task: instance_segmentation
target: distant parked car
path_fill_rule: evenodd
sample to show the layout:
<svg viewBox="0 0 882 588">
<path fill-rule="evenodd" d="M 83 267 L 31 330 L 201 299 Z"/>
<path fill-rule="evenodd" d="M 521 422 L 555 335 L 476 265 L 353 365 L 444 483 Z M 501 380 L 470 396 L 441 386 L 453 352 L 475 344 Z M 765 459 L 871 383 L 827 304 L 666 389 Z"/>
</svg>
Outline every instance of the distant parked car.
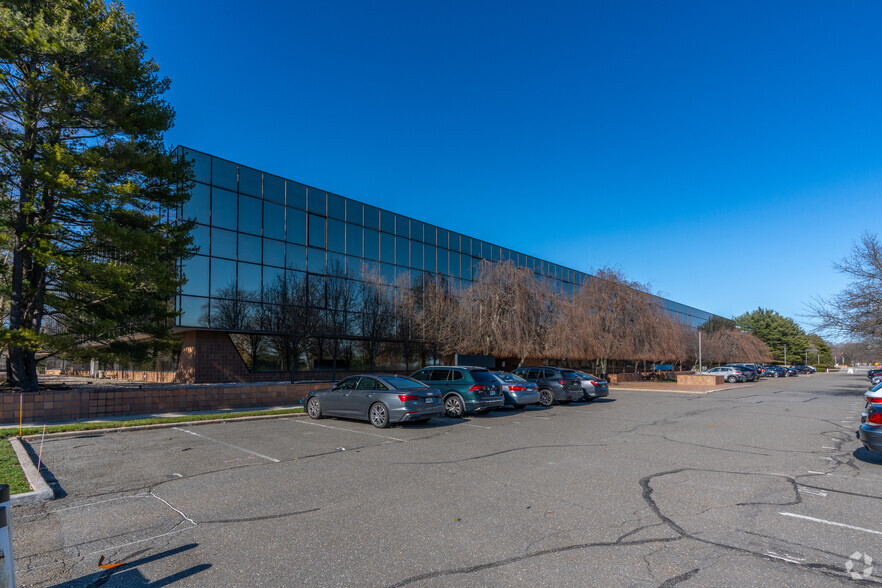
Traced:
<svg viewBox="0 0 882 588">
<path fill-rule="evenodd" d="M 504 399 L 499 381 L 486 368 L 463 366 L 430 366 L 414 372 L 410 377 L 439 389 L 443 395 L 445 408 L 448 416 L 459 418 L 468 413 L 480 413 L 504 405 Z"/>
<path fill-rule="evenodd" d="M 605 397 L 609 395 L 609 389 L 607 380 L 599 378 L 593 375 L 579 371 L 574 372 L 581 378 L 581 385 L 584 396 L 584 400 L 591 401 L 600 397 Z"/>
<path fill-rule="evenodd" d="M 540 396 L 539 404 L 547 407 L 552 405 L 556 401 L 564 404 L 581 399 L 583 394 L 579 377 L 572 369 L 544 366 L 522 367 L 511 371 L 516 375 L 536 384 L 539 390 Z"/>
<path fill-rule="evenodd" d="M 491 372 L 493 376 L 499 380 L 504 398 L 504 405 L 520 409 L 529 404 L 537 404 L 540 400 L 540 395 L 536 384 L 529 382 L 514 374 L 505 372 Z"/>
<path fill-rule="evenodd" d="M 723 376 L 727 382 L 731 383 L 740 382 L 744 382 L 747 380 L 741 370 L 733 367 L 724 366 L 722 367 L 718 367 L 712 368 L 704 372 L 700 372 L 699 375 L 706 375 Z"/>
<path fill-rule="evenodd" d="M 445 414 L 440 391 L 407 377 L 399 376 L 358 375 L 345 378 L 335 384 L 332 388 L 312 391 L 303 399 L 307 414 L 315 420 L 324 416 L 345 417 L 368 421 L 377 428 L 384 428 L 393 423 L 423 421 Z"/>
<path fill-rule="evenodd" d="M 801 374 L 808 374 L 812 373 L 817 370 L 813 367 L 803 364 L 791 364 L 790 368 L 795 369 Z"/>
<path fill-rule="evenodd" d="M 867 450 L 882 452 L 882 383 L 879 383 L 868 391 L 865 395 L 866 406 L 865 410 L 861 416 L 861 425 L 857 433 L 857 437 Z"/>
<path fill-rule="evenodd" d="M 778 378 L 779 377 L 785 377 L 789 375 L 787 371 L 783 368 L 779 366 L 765 366 L 764 368 L 766 376 Z"/>
<path fill-rule="evenodd" d="M 882 368 L 873 368 L 869 370 L 868 369 L 867 375 L 868 379 L 872 380 L 873 378 L 877 376 L 882 375 Z"/>
<path fill-rule="evenodd" d="M 759 377 L 756 369 L 749 364 L 727 364 L 727 367 L 733 367 L 741 371 L 744 376 L 746 381 L 756 381 Z"/>
</svg>

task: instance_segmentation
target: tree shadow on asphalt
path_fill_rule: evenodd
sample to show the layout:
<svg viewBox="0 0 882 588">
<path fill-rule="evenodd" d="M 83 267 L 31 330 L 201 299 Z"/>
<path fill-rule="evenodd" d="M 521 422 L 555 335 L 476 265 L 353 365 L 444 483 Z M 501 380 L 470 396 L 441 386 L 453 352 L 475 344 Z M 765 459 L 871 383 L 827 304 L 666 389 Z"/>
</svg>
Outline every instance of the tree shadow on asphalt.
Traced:
<svg viewBox="0 0 882 588">
<path fill-rule="evenodd" d="M 67 494 L 54 474 L 47 466 L 44 461 L 40 461 L 38 455 L 29 441 L 22 444 L 28 455 L 31 459 L 35 468 L 39 460 L 40 466 L 40 473 L 53 492 L 56 499 L 65 498 Z"/>
<path fill-rule="evenodd" d="M 211 568 L 211 564 L 200 564 L 175 573 L 152 582 L 145 578 L 141 572 L 134 568 L 138 566 L 169 557 L 197 547 L 195 542 L 133 561 L 121 562 L 118 566 L 107 569 L 102 569 L 98 572 L 56 585 L 56 588 L 95 588 L 106 585 L 111 586 L 135 586 L 155 588 L 167 586 Z"/>
</svg>

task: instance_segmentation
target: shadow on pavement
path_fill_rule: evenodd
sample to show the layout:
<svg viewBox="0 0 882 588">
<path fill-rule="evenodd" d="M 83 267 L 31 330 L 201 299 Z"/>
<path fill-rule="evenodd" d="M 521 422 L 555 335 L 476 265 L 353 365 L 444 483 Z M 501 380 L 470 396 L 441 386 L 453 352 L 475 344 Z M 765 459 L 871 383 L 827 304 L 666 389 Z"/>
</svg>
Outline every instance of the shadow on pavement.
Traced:
<svg viewBox="0 0 882 588">
<path fill-rule="evenodd" d="M 139 570 L 133 569 L 138 566 L 179 554 L 185 551 L 195 548 L 198 544 L 192 543 L 133 561 L 121 563 L 118 567 L 103 569 L 98 572 L 56 585 L 56 588 L 75 588 L 105 586 L 144 586 L 152 588 L 166 586 L 194 575 L 210 568 L 211 564 L 202 564 L 191 567 L 153 582 L 148 581 Z"/>
<path fill-rule="evenodd" d="M 882 466 L 882 453 L 870 451 L 863 447 L 860 447 L 854 451 L 852 455 L 859 460 L 866 463 Z"/>
</svg>

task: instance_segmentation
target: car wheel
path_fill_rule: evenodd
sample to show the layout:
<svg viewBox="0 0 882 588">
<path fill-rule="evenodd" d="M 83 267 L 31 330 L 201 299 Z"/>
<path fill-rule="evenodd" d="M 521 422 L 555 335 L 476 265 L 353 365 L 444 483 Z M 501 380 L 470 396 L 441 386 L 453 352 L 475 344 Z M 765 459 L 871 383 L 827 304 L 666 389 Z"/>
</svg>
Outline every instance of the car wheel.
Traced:
<svg viewBox="0 0 882 588">
<path fill-rule="evenodd" d="M 552 393 L 549 389 L 540 390 L 540 395 L 539 404 L 544 407 L 548 407 L 552 406 L 554 402 L 554 398 Z"/>
<path fill-rule="evenodd" d="M 465 413 L 464 405 L 462 399 L 456 395 L 451 395 L 446 398 L 444 402 L 444 406 L 448 416 L 455 418 L 462 418 Z"/>
<path fill-rule="evenodd" d="M 384 405 L 378 402 L 372 405 L 369 410 L 369 417 L 371 424 L 377 428 L 386 428 L 389 424 L 389 416 L 388 411 Z"/>
<path fill-rule="evenodd" d="M 309 416 L 314 419 L 318 419 L 321 418 L 322 414 L 320 402 L 317 397 L 311 397 L 307 403 L 306 409 Z"/>
<path fill-rule="evenodd" d="M 727 377 L 727 382 L 731 383 L 735 383 L 736 382 L 736 378 L 734 376 L 731 376 Z"/>
</svg>

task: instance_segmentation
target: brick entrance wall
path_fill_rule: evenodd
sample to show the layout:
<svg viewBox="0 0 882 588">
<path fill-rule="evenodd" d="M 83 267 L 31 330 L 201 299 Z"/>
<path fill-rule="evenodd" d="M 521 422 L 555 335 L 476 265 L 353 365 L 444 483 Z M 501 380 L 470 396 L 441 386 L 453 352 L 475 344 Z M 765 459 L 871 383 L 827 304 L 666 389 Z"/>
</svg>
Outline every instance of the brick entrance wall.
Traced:
<svg viewBox="0 0 882 588">
<path fill-rule="evenodd" d="M 276 383 L 264 383 L 203 385 L 173 385 L 137 388 L 52 391 L 19 394 L 13 393 L 0 393 L 0 424 L 17 424 L 19 420 L 19 398 L 23 401 L 22 420 L 26 423 L 47 423 L 61 421 L 84 420 L 118 416 L 144 415 L 165 413 L 291 405 L 295 405 L 311 390 L 329 387 L 329 382 Z"/>
</svg>

